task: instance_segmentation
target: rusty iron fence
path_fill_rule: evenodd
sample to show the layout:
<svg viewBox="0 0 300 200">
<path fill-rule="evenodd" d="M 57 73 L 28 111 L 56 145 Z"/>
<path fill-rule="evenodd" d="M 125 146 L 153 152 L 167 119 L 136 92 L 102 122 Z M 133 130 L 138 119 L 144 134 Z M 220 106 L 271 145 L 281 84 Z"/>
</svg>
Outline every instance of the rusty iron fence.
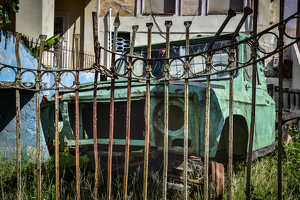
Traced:
<svg viewBox="0 0 300 200">
<path fill-rule="evenodd" d="M 70 48 L 62 47 L 61 58 L 60 62 L 61 62 L 60 66 L 64 69 L 69 69 L 76 70 L 76 46 L 74 49 Z M 58 45 L 54 44 L 55 45 L 52 45 L 43 51 L 42 64 L 46 67 L 56 68 L 57 67 L 58 59 Z M 94 53 L 90 52 L 86 52 L 80 51 L 79 54 L 78 58 L 79 62 L 79 68 L 82 69 L 89 68 L 93 65 L 95 58 L 95 57 Z"/>
<path fill-rule="evenodd" d="M 188 199 L 187 185 L 189 181 L 187 172 L 188 164 L 188 130 L 189 80 L 198 77 L 206 77 L 206 98 L 205 127 L 205 150 L 204 163 L 205 167 L 204 180 L 204 199 L 208 199 L 209 132 L 210 122 L 210 79 L 212 75 L 226 72 L 230 72 L 229 131 L 228 183 L 228 199 L 232 199 L 232 184 L 233 118 L 233 94 L 234 71 L 253 64 L 252 97 L 252 108 L 250 136 L 248 155 L 248 161 L 251 161 L 255 118 L 256 74 L 256 64 L 261 61 L 279 52 L 279 77 L 278 140 L 278 199 L 282 198 L 281 178 L 282 174 L 281 160 L 282 130 L 282 85 L 283 51 L 287 48 L 300 40 L 286 34 L 285 27 L 290 20 L 297 18 L 298 12 L 283 21 L 283 12 L 284 6 L 282 0 L 280 7 L 280 22 L 257 34 L 257 0 L 254 1 L 253 32 L 251 37 L 241 41 L 235 42 L 235 38 L 248 15 L 252 14 L 252 9 L 246 7 L 243 16 L 234 33 L 230 44 L 212 50 L 213 45 L 231 18 L 236 14 L 230 10 L 226 19 L 211 42 L 207 51 L 195 54 L 189 54 L 189 29 L 193 22 L 188 21 L 184 23 L 186 30 L 186 45 L 185 56 L 169 58 L 171 21 L 166 21 L 166 53 L 163 59 L 151 59 L 151 43 L 152 23 L 147 23 L 148 33 L 147 59 L 133 56 L 136 33 L 139 27 L 135 25 L 131 28 L 133 30 L 129 54 L 117 59 L 116 46 L 114 41 L 112 52 L 103 48 L 98 41 L 97 29 L 94 22 L 95 62 L 91 67 L 86 69 L 79 69 L 79 63 L 78 40 L 81 35 L 74 35 L 76 47 L 76 55 L 75 70 L 62 70 L 62 66 L 58 64 L 57 69 L 49 71 L 41 69 L 44 43 L 46 36 L 40 35 L 41 46 L 37 70 L 28 70 L 35 74 L 35 85 L 29 88 L 22 84 L 22 74 L 29 69 L 22 68 L 19 55 L 19 45 L 21 34 L 17 32 L 15 50 L 17 63 L 17 67 L 1 64 L 0 71 L 4 68 L 9 68 L 16 72 L 15 81 L 9 84 L 0 81 L 1 85 L 10 88 L 14 88 L 16 92 L 17 162 L 17 193 L 18 199 L 22 199 L 21 176 L 21 156 L 20 135 L 21 131 L 20 122 L 20 89 L 36 91 L 36 113 L 37 121 L 36 125 L 37 147 L 37 199 L 41 199 L 41 165 L 40 122 L 40 90 L 55 90 L 55 139 L 56 199 L 59 199 L 59 132 L 58 128 L 59 116 L 59 90 L 61 86 L 61 73 L 70 72 L 76 75 L 73 87 L 61 87 L 75 90 L 76 132 L 76 185 L 77 199 L 80 199 L 79 135 L 79 91 L 81 87 L 79 77 L 79 71 L 94 70 L 95 75 L 94 82 L 93 109 L 93 133 L 95 164 L 95 174 L 99 173 L 99 162 L 97 142 L 97 94 L 98 76 L 101 75 L 100 80 L 105 80 L 108 76 L 111 80 L 109 139 L 107 183 L 107 199 L 111 199 L 112 175 L 112 162 L 114 129 L 114 100 L 115 78 L 124 77 L 128 79 L 127 94 L 126 134 L 123 191 L 123 198 L 127 197 L 127 191 L 129 160 L 131 105 L 131 79 L 140 79 L 146 81 L 145 135 L 144 156 L 143 199 L 147 199 L 148 170 L 149 160 L 149 143 L 150 103 L 150 84 L 152 80 L 164 80 L 164 145 L 163 199 L 166 199 L 167 193 L 168 144 L 169 88 L 169 81 L 183 79 L 185 88 L 184 95 L 184 173 L 183 177 L 184 189 L 184 199 Z M 258 57 L 259 48 L 259 38 L 279 28 L 279 36 L 275 35 L 278 39 L 277 48 L 271 52 L 265 53 L 263 57 Z M 239 62 L 236 55 L 235 46 L 248 43 L 252 50 L 252 58 L 248 61 L 235 66 L 233 62 Z M 221 50 L 228 54 L 228 65 L 225 69 L 219 70 L 215 68 L 212 59 L 214 53 Z M 190 62 L 196 56 L 202 56 L 206 61 L 206 68 L 204 72 L 196 75 L 190 68 Z M 184 73 L 180 76 L 173 76 L 170 72 L 170 66 L 176 59 L 184 64 Z M 42 77 L 47 72 L 55 74 L 55 85 L 49 88 L 41 87 Z M 100 54 L 104 51 L 112 54 L 111 67 L 100 66 Z M 159 77 L 155 77 L 151 71 L 151 67 L 154 62 L 160 62 L 164 64 L 163 74 Z M 141 76 L 134 73 L 134 63 L 140 60 L 146 64 L 146 70 Z M 123 59 L 128 69 L 124 74 L 119 74 L 116 70 L 116 63 Z M 250 199 L 250 186 L 251 162 L 248 162 L 247 171 L 247 199 Z M 58 63 L 61 59 L 62 44 L 63 38 L 59 38 Z M 283 35 L 295 40 L 289 44 L 284 46 Z M 97 198 L 98 176 L 95 176 L 94 197 Z M 117 33 L 120 22 L 117 15 L 114 25 L 114 32 Z M 93 13 L 93 21 L 97 20 Z M 225 49 L 229 47 L 229 52 Z"/>
</svg>

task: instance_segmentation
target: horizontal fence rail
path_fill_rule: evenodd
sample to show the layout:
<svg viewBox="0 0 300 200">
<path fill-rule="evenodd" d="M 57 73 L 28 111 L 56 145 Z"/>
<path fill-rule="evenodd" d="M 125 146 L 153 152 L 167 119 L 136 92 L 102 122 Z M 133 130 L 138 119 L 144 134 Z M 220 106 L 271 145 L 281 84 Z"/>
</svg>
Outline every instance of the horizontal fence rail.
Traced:
<svg viewBox="0 0 300 200">
<path fill-rule="evenodd" d="M 256 64 L 278 52 L 282 55 L 283 50 L 298 42 L 300 38 L 290 37 L 285 31 L 286 24 L 291 20 L 297 18 L 299 12 L 276 24 L 262 32 L 256 34 L 257 7 L 254 5 L 254 34 L 248 38 L 237 42 L 234 40 L 247 17 L 252 12 L 251 8 L 245 8 L 244 15 L 234 33 L 231 42 L 218 48 L 213 48 L 214 44 L 230 19 L 236 14 L 230 10 L 225 21 L 205 51 L 190 54 L 189 29 L 192 24 L 191 22 L 185 22 L 186 34 L 185 50 L 183 56 L 171 57 L 170 52 L 170 33 L 172 26 L 172 21 L 166 21 L 166 46 L 164 58 L 151 58 L 151 45 L 152 23 L 147 23 L 148 33 L 148 44 L 146 52 L 146 58 L 140 57 L 134 54 L 134 43 L 138 26 L 132 26 L 133 33 L 129 53 L 124 55 L 116 53 L 116 34 L 112 51 L 103 48 L 98 41 L 97 31 L 94 27 L 95 55 L 80 56 L 78 45 L 79 35 L 74 35 L 76 47 L 74 52 L 65 52 L 73 55 L 69 60 L 64 57 L 64 49 L 62 48 L 63 38 L 59 38 L 58 49 L 50 53 L 58 55 L 56 64 L 51 64 L 57 69 L 41 69 L 42 64 L 47 67 L 47 50 L 43 51 L 43 47 L 46 36 L 41 36 L 41 48 L 37 70 L 22 68 L 19 55 L 20 34 L 16 34 L 16 54 L 17 66 L 12 66 L 0 63 L 0 71 L 10 69 L 15 75 L 15 80 L 8 82 L 0 79 L 0 86 L 6 88 L 12 88 L 16 90 L 16 110 L 17 174 L 17 193 L 18 199 L 22 199 L 20 134 L 22 127 L 20 127 L 20 90 L 36 91 L 36 110 L 37 122 L 36 126 L 37 148 L 38 153 L 37 160 L 37 199 L 41 199 L 41 186 L 42 182 L 41 175 L 40 113 L 40 91 L 55 90 L 55 170 L 56 176 L 55 183 L 56 199 L 60 199 L 59 160 L 59 151 L 64 144 L 60 143 L 59 123 L 61 104 L 63 103 L 60 99 L 62 89 L 67 89 L 71 92 L 75 92 L 75 109 L 75 137 L 75 145 L 76 167 L 76 198 L 81 199 L 80 184 L 81 173 L 79 158 L 83 139 L 80 135 L 80 90 L 85 89 L 93 90 L 91 111 L 93 120 L 92 125 L 93 139 L 87 140 L 93 147 L 93 152 L 95 159 L 94 199 L 99 199 L 98 184 L 99 163 L 103 160 L 99 152 L 103 154 L 99 140 L 108 145 L 108 152 L 106 152 L 107 170 L 107 199 L 111 199 L 112 189 L 113 157 L 118 153 L 113 150 L 115 144 L 123 145 L 125 153 L 117 152 L 124 155 L 123 199 L 128 198 L 129 166 L 143 165 L 143 199 L 147 199 L 148 177 L 148 167 L 151 161 L 150 144 L 151 133 L 150 129 L 151 97 L 150 84 L 155 80 L 162 80 L 164 98 L 162 115 L 163 125 L 163 181 L 162 198 L 167 200 L 168 178 L 169 143 L 168 138 L 170 131 L 169 122 L 170 112 L 169 107 L 171 99 L 169 95 L 169 82 L 176 80 L 184 80 L 184 117 L 183 164 L 184 168 L 183 179 L 183 198 L 188 200 L 188 183 L 195 181 L 188 178 L 189 158 L 189 101 L 189 80 L 203 77 L 205 85 L 205 102 L 206 106 L 205 115 L 205 121 L 204 184 L 204 199 L 209 199 L 209 162 L 210 108 L 212 89 L 211 82 L 216 75 L 227 73 L 229 82 L 229 135 L 228 174 L 229 178 L 228 199 L 232 199 L 232 182 L 233 126 L 234 72 L 247 66 L 253 65 L 252 110 L 250 137 L 253 137 L 255 119 L 255 112 Z M 133 114 L 132 105 L 132 87 L 134 78 L 142 81 L 145 92 L 145 104 L 141 112 L 145 113 L 144 141 L 140 141 L 131 139 L 132 119 Z M 122 77 L 128 79 L 125 86 L 127 90 L 125 141 L 114 138 L 114 129 L 117 117 L 116 113 L 117 97 L 115 80 Z M 103 112 L 97 109 L 97 97 L 100 93 L 98 87 L 104 82 L 98 81 L 98 74 L 110 79 L 106 89 L 109 93 L 109 137 L 103 139 L 101 129 L 97 128 L 97 121 Z M 279 27 L 280 37 L 274 34 L 278 41 L 278 45 L 273 52 L 264 52 L 259 48 L 259 38 L 276 30 Z M 250 46 L 252 53 L 251 58 L 244 62 L 239 61 L 236 49 L 242 45 Z M 131 150 L 131 145 L 143 146 L 142 161 L 130 164 Z M 112 54 L 111 66 L 107 67 L 100 65 L 100 57 L 102 50 Z M 247 190 L 247 198 L 250 199 L 249 187 L 250 183 L 251 156 L 253 142 L 253 138 L 249 143 Z M 80 84 L 80 74 L 84 73 L 93 73 L 94 79 L 90 83 Z M 214 57 L 222 55 L 228 63 L 220 69 L 214 61 Z M 282 116 L 282 81 L 279 85 L 279 124 L 282 124 L 280 112 Z M 32 73 L 34 78 L 30 84 L 22 83 L 22 77 L 26 73 Z M 193 71 L 195 59 L 202 61 L 203 70 L 198 73 Z M 279 160 L 278 166 L 279 186 L 278 198 L 281 199 L 281 160 Z M 71 85 L 65 85 L 63 77 L 67 73 L 71 74 L 73 81 Z M 283 35 L 295 40 L 289 44 L 284 46 L 283 41 Z M 43 78 L 50 74 L 52 79 L 48 85 L 43 85 Z M 117 16 L 114 23 L 115 33 L 120 25 L 119 17 Z M 174 66 L 183 68 L 179 74 L 174 74 L 172 70 Z M 221 185 L 216 191 L 219 197 L 223 195 L 223 189 Z M 160 64 L 160 74 L 154 73 L 157 62 Z M 219 170 L 220 166 L 214 162 L 211 170 Z M 145 70 L 137 72 L 137 65 L 145 66 Z M 218 184 L 221 177 L 213 177 L 214 182 Z M 258 56 L 259 52 L 265 53 L 263 57 Z M 283 131 L 279 129 L 279 139 Z M 97 18 L 93 16 L 95 25 Z M 278 148 L 279 153 L 281 156 L 281 148 Z M 282 62 L 280 62 L 280 70 L 282 67 Z M 281 138 L 278 143 L 281 145 Z M 218 54 L 221 50 L 222 54 Z"/>
</svg>

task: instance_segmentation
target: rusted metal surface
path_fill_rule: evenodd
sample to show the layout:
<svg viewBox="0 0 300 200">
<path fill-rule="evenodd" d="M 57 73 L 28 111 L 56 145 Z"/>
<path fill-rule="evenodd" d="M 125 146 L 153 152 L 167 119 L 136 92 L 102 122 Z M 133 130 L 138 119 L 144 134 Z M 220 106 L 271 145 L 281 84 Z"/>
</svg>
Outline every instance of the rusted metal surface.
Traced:
<svg viewBox="0 0 300 200">
<path fill-rule="evenodd" d="M 98 76 L 98 72 L 96 69 L 95 72 L 93 94 L 93 137 L 94 145 L 93 143 L 94 149 L 95 169 L 95 175 L 94 194 L 94 199 L 97 199 L 98 183 L 99 166 L 98 155 L 97 133 L 97 86 Z M 94 43 L 95 63 L 97 67 L 99 66 L 100 52 L 100 44 L 98 40 L 97 18 L 97 13 L 95 12 L 92 13 L 93 21 L 93 29 Z"/>
<path fill-rule="evenodd" d="M 59 131 L 58 127 L 59 117 L 59 84 L 61 79 L 59 71 L 60 71 L 61 60 L 62 54 L 62 47 L 63 37 L 59 37 L 58 39 L 59 43 L 58 60 L 56 77 L 55 78 L 55 86 L 56 84 L 55 93 L 55 176 L 56 194 L 56 200 L 59 200 L 60 196 L 59 183 Z"/>
<path fill-rule="evenodd" d="M 110 97 L 110 119 L 109 136 L 108 159 L 107 178 L 107 199 L 109 200 L 111 197 L 111 188 L 112 168 L 112 158 L 113 144 L 114 124 L 114 101 L 115 83 L 115 79 L 113 76 L 111 79 L 111 85 L 110 92 L 111 90 Z M 115 58 L 116 46 L 117 38 L 118 28 L 120 25 L 119 16 L 119 12 L 116 17 L 113 26 L 114 24 L 114 32 L 113 51 L 111 64 L 111 72 L 114 73 L 115 69 Z"/>
<path fill-rule="evenodd" d="M 22 35 L 20 33 L 16 33 L 16 40 L 15 51 L 17 63 L 16 85 L 16 131 L 16 141 L 17 161 L 17 198 L 20 200 L 22 199 L 21 182 L 21 139 L 20 118 L 20 93 L 19 89 L 20 85 L 20 81 L 22 80 L 21 73 L 21 64 L 20 60 L 19 49 L 20 39 Z"/>
<path fill-rule="evenodd" d="M 76 82 L 75 101 L 75 106 L 76 124 L 76 151 L 75 155 L 76 159 L 76 189 L 77 195 L 76 195 L 78 200 L 81 199 L 80 196 L 80 173 L 79 154 L 79 84 L 80 86 L 79 77 L 79 60 L 78 41 L 80 36 L 79 34 L 75 34 L 74 36 L 75 40 L 76 59 L 76 76 L 75 80 Z"/>
<path fill-rule="evenodd" d="M 206 99 L 205 126 L 205 153 L 204 160 L 205 164 L 204 169 L 205 169 L 204 176 L 204 199 L 207 200 L 208 198 L 208 176 L 209 156 L 209 138 L 210 130 L 209 132 L 210 126 L 209 127 L 210 121 L 210 75 L 205 78 L 207 79 L 206 94 Z M 228 15 L 222 25 L 219 29 L 214 38 L 209 45 L 208 50 L 209 51 L 212 49 L 214 44 L 226 26 L 230 19 L 236 15 L 234 11 L 230 9 L 228 12 Z M 206 61 L 206 73 L 209 74 L 211 70 L 212 64 L 212 53 L 208 51 Z"/>
<path fill-rule="evenodd" d="M 170 50 L 170 29 L 172 25 L 172 21 L 167 21 L 165 22 L 166 30 L 166 51 L 165 58 L 167 59 L 164 68 L 164 88 L 165 86 L 164 95 L 164 164 L 163 183 L 163 199 L 166 199 L 167 193 L 167 184 L 168 164 L 168 144 L 169 128 L 168 124 L 169 114 L 169 76 L 170 64 L 168 58 L 169 58 Z"/>
<path fill-rule="evenodd" d="M 255 124 L 255 118 L 256 98 L 256 81 L 257 69 L 257 65 L 253 63 L 252 70 L 252 96 L 251 115 L 250 133 L 249 140 L 248 160 L 247 167 L 247 173 L 246 192 L 247 200 L 250 200 L 251 196 L 250 195 L 250 190 L 251 172 L 251 164 L 252 158 L 251 160 L 252 155 L 253 141 L 254 130 Z M 253 34 L 256 35 L 257 33 L 257 25 L 258 5 L 258 0 L 254 0 L 254 7 L 253 26 Z M 253 47 L 251 56 L 254 62 L 255 62 L 257 54 L 257 45 L 256 47 L 257 41 L 256 37 L 255 39 L 254 37 L 254 49 Z"/>
<path fill-rule="evenodd" d="M 189 60 L 190 59 L 186 58 L 185 63 L 185 87 L 184 92 L 185 90 L 184 97 L 184 172 L 183 176 L 184 184 L 184 199 L 187 199 L 188 197 L 187 187 L 188 177 L 187 171 L 188 165 L 188 124 L 189 122 L 188 117 L 188 113 L 189 93 L 189 82 L 188 77 L 190 66 Z M 189 55 L 189 29 L 192 23 L 191 21 L 187 21 L 183 23 L 186 28 L 186 42 L 185 55 Z"/>
<path fill-rule="evenodd" d="M 147 195 L 148 175 L 148 169 L 149 149 L 149 134 L 150 114 L 150 77 L 151 65 L 150 61 L 147 62 L 146 73 L 147 78 L 146 83 L 146 101 L 145 120 L 145 139 L 144 158 L 144 172 L 143 176 L 144 180 L 143 185 L 143 200 L 147 200 Z M 151 59 L 151 38 L 153 23 L 147 23 L 146 25 L 148 29 L 148 34 L 147 45 L 148 43 L 147 52 L 147 59 Z"/>
<path fill-rule="evenodd" d="M 44 44 L 47 37 L 46 35 L 40 35 L 39 38 L 41 42 L 38 65 L 36 79 L 36 104 L 36 125 L 37 145 L 37 199 L 40 200 L 41 200 L 41 151 L 40 124 L 40 93 L 41 73 L 41 67 L 43 54 L 44 48 Z"/>
<path fill-rule="evenodd" d="M 132 58 L 129 58 L 128 67 L 128 76 L 127 95 L 127 102 L 126 121 L 126 136 L 125 155 L 124 173 L 123 188 L 123 198 L 126 199 L 127 197 L 128 174 L 129 162 L 129 158 L 130 138 L 130 128 L 131 108 L 131 79 L 133 66 L 132 65 Z M 134 25 L 132 28 L 133 32 L 132 37 L 130 49 L 129 56 L 132 56 L 133 54 L 134 47 L 136 35 L 137 29 L 138 31 L 139 26 Z"/>
<path fill-rule="evenodd" d="M 216 162 L 212 162 L 211 164 L 212 174 L 212 178 L 215 185 L 215 189 L 216 199 L 223 199 L 224 188 L 225 184 L 224 166 L 224 165 L 220 163 Z"/>
<path fill-rule="evenodd" d="M 232 199 L 232 181 L 233 171 L 232 167 L 233 161 L 233 139 L 234 141 L 233 134 L 233 109 L 234 89 L 233 90 L 234 82 L 234 71 L 230 71 L 230 75 L 229 100 L 229 131 L 228 158 L 228 199 Z M 252 9 L 248 7 L 245 7 L 244 12 L 244 14 L 233 35 L 230 43 L 234 43 L 235 39 L 246 19 L 252 12 Z M 230 69 L 234 69 L 234 58 L 236 53 L 235 48 L 235 46 L 231 46 L 231 48 L 229 54 L 229 63 Z"/>
<path fill-rule="evenodd" d="M 278 28 L 279 32 L 279 37 L 278 46 L 281 51 L 279 53 L 279 98 L 278 119 L 278 168 L 278 200 L 282 200 L 282 123 L 282 116 L 283 96 L 283 88 L 282 90 L 283 84 L 283 67 L 284 69 L 283 62 L 283 48 L 282 50 L 284 43 L 283 38 L 285 29 L 284 25 L 280 25 Z M 283 22 L 284 16 L 284 4 L 285 0 L 280 0 L 280 16 L 279 20 Z"/>
</svg>

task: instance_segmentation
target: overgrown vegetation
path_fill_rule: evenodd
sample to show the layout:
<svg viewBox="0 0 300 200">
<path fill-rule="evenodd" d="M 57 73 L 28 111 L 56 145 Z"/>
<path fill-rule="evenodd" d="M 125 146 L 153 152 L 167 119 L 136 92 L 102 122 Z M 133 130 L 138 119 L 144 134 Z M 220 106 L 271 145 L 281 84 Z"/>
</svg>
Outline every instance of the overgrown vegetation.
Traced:
<svg viewBox="0 0 300 200">
<path fill-rule="evenodd" d="M 283 199 L 300 199 L 300 137 L 298 131 L 294 128 L 290 126 L 290 134 L 292 137 L 292 141 L 289 145 L 283 144 L 282 170 L 282 191 Z M 270 155 L 265 156 L 261 158 L 256 159 L 252 164 L 251 172 L 251 189 L 252 199 L 277 199 L 277 167 L 278 151 L 276 150 Z M 240 162 L 235 164 L 235 176 L 233 180 L 233 194 L 236 199 L 246 199 L 246 188 L 247 166 L 245 162 Z"/>
<path fill-rule="evenodd" d="M 277 199 L 277 150 L 271 154 L 255 160 L 252 164 L 251 187 L 251 194 L 252 199 Z M 291 127 L 290 134 L 293 139 L 290 145 L 283 145 L 283 157 L 282 164 L 283 174 L 282 179 L 283 199 L 300 199 L 300 137 L 298 132 Z M 60 153 L 60 195 L 61 199 L 76 199 L 75 170 L 75 157 L 67 153 Z M 0 199 L 16 199 L 17 184 L 17 172 L 15 160 L 7 161 L 2 160 L 0 167 Z M 29 158 L 22 161 L 22 199 L 36 199 L 37 193 L 36 162 Z M 42 199 L 55 199 L 55 158 L 51 157 L 47 162 L 42 163 Z M 233 195 L 234 199 L 246 199 L 245 191 L 246 185 L 246 163 L 242 161 L 235 164 L 235 170 L 233 182 Z M 86 170 L 86 163 L 90 160 L 85 156 L 80 156 L 81 174 L 80 180 L 81 184 L 81 196 L 85 199 L 93 199 L 93 187 L 94 174 Z M 162 191 L 162 168 L 154 170 L 149 169 L 148 199 L 161 199 Z M 136 169 L 136 171 L 132 173 L 129 179 L 128 194 L 132 199 L 141 199 L 143 191 L 143 186 L 142 175 L 143 177 L 142 167 Z M 122 199 L 123 179 L 123 175 L 115 175 L 112 190 L 113 199 Z M 106 180 L 102 170 L 99 175 L 98 199 L 106 199 Z M 203 195 L 203 186 L 194 185 L 189 188 L 190 194 L 190 199 L 202 199 Z M 182 191 L 168 190 L 168 199 L 182 199 Z M 210 187 L 210 197 L 214 199 L 213 187 Z M 225 199 L 227 199 L 227 195 L 225 191 Z"/>
</svg>

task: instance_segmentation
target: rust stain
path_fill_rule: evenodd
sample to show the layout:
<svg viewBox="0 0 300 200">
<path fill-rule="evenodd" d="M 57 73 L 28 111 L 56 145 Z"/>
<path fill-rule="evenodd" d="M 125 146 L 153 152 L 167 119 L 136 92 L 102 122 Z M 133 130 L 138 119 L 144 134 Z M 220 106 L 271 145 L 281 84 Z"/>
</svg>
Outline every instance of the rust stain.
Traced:
<svg viewBox="0 0 300 200">
<path fill-rule="evenodd" d="M 63 94 L 60 94 L 58 97 L 58 99 L 61 99 L 63 96 Z M 55 96 L 53 96 L 53 99 L 55 99 Z"/>
<path fill-rule="evenodd" d="M 183 91 L 183 89 L 175 89 L 176 94 L 177 93 L 181 91 Z"/>
<path fill-rule="evenodd" d="M 133 92 L 137 94 L 141 92 L 139 90 L 135 90 L 137 91 L 135 91 Z"/>
<path fill-rule="evenodd" d="M 49 102 L 47 98 L 47 95 L 43 95 L 42 102 L 42 104 L 45 104 Z"/>
<path fill-rule="evenodd" d="M 172 81 L 170 81 L 170 84 L 177 85 L 182 85 L 180 83 Z"/>
</svg>

